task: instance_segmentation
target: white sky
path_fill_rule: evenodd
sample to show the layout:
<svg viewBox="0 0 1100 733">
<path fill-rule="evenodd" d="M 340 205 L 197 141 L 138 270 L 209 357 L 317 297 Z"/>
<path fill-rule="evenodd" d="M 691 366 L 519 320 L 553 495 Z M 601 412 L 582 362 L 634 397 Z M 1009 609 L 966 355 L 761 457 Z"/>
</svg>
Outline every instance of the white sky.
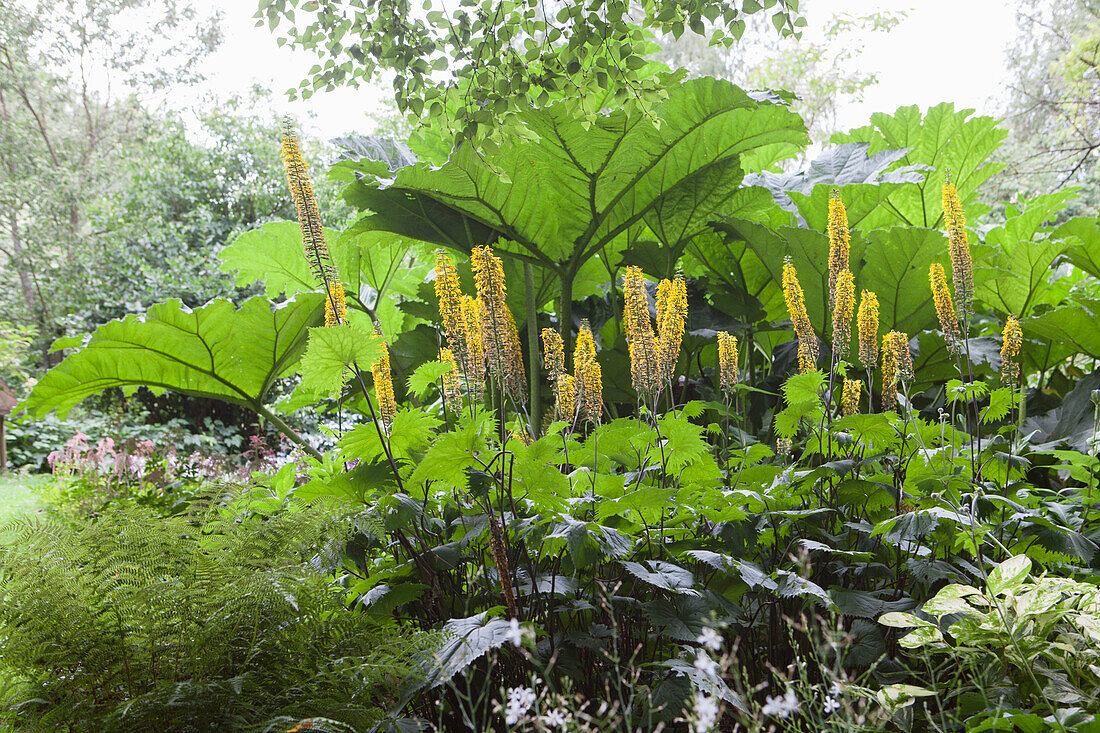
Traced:
<svg viewBox="0 0 1100 733">
<path fill-rule="evenodd" d="M 878 10 L 909 10 L 908 18 L 891 32 L 868 35 L 860 70 L 878 73 L 879 83 L 867 91 L 865 103 L 844 107 L 838 115 L 842 129 L 865 124 L 873 111 L 891 112 L 901 105 L 917 104 L 924 108 L 947 100 L 991 114 L 997 111 L 996 99 L 1005 84 L 1005 52 L 1016 33 L 1015 3 L 1010 0 L 899 0 L 888 2 L 865 0 L 811 0 L 808 33 L 813 35 L 815 23 L 835 13 L 845 12 L 857 15 Z M 198 0 L 224 11 L 225 43 L 208 62 L 209 88 L 221 96 L 246 91 L 257 82 L 277 92 L 272 100 L 279 114 L 289 112 L 300 119 L 313 118 L 305 124 L 315 133 L 329 138 L 347 132 L 369 132 L 372 125 L 364 114 L 377 106 L 383 92 L 377 89 L 343 90 L 315 95 L 310 100 L 290 103 L 281 92 L 297 83 L 316 61 L 312 55 L 277 47 L 268 27 L 255 27 L 253 0 Z"/>
</svg>

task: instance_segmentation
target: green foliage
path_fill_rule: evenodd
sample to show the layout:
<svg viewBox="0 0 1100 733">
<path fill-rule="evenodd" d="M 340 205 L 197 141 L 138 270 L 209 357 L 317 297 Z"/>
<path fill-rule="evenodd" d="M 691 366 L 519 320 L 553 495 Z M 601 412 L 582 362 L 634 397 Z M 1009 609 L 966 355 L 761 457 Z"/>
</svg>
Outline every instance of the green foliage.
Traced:
<svg viewBox="0 0 1100 733">
<path fill-rule="evenodd" d="M 213 502 L 187 516 L 165 518 L 137 510 L 106 513 L 95 522 L 73 527 L 29 519 L 19 520 L 0 550 L 2 644 L 0 661 L 18 680 L 4 690 L 3 716 L 23 730 L 194 730 L 200 726 L 226 730 L 266 730 L 271 725 L 291 726 L 307 716 L 323 716 L 360 730 L 376 720 L 396 692 L 393 675 L 408 666 L 419 643 L 408 639 L 400 645 L 379 642 L 395 634 L 342 605 L 340 590 L 322 575 L 348 526 L 346 517 L 326 509 L 259 511 L 261 504 Z"/>
<path fill-rule="evenodd" d="M 564 91 L 585 112 L 636 104 L 640 110 L 662 92 L 666 82 L 656 76 L 661 67 L 645 59 L 653 50 L 648 30 L 680 36 L 686 32 L 709 37 L 710 46 L 730 46 L 745 31 L 745 17 L 768 8 L 775 30 L 791 36 L 804 21 L 798 17 L 798 0 L 729 4 L 703 0 L 690 3 L 612 0 L 593 13 L 582 4 L 564 4 L 551 18 L 538 3 L 528 0 L 504 7 L 488 2 L 470 2 L 457 9 L 431 2 L 414 14 L 407 2 L 365 7 L 351 1 L 305 4 L 283 0 L 261 0 L 256 17 L 273 30 L 286 23 L 279 40 L 316 52 L 322 62 L 314 66 L 299 90 L 304 98 L 318 90 L 369 82 L 377 75 L 393 74 L 397 108 L 416 117 L 442 118 L 457 128 L 457 142 L 479 140 L 513 113 L 561 97 Z"/>
<path fill-rule="evenodd" d="M 316 327 L 309 329 L 309 338 L 305 352 L 302 356 L 300 369 L 302 377 L 301 388 L 304 392 L 323 397 L 338 396 L 354 367 L 359 364 L 364 370 L 377 360 L 384 346 L 382 339 L 371 332 L 365 331 L 353 324 L 343 327 Z"/>
<path fill-rule="evenodd" d="M 958 584 L 946 585 L 920 608 L 931 621 L 908 613 L 886 613 L 878 621 L 886 626 L 912 630 L 899 640 L 900 645 L 916 654 L 947 655 L 957 667 L 949 688 L 965 702 L 961 715 L 975 715 L 966 730 L 993 730 L 975 723 L 998 720 L 1018 725 L 1034 722 L 1048 729 L 1070 730 L 1094 721 L 1100 707 L 1096 692 L 1100 684 L 1097 674 L 1097 649 L 1100 642 L 1100 589 L 1094 584 L 1054 577 L 1031 578 L 1032 562 L 1025 556 L 1013 556 L 990 571 L 984 589 Z M 977 685 L 991 685 L 1001 690 L 1005 704 L 1000 710 L 974 710 Z"/>
<path fill-rule="evenodd" d="M 142 319 L 131 317 L 100 326 L 84 345 L 41 380 L 25 403 L 26 409 L 39 416 L 56 409 L 62 416 L 86 398 L 111 387 L 169 389 L 190 395 L 216 398 L 258 410 L 263 408 L 265 397 L 276 379 L 294 368 L 306 345 L 306 329 L 322 318 L 323 302 L 320 295 L 306 294 L 278 306 L 258 297 L 249 300 L 238 310 L 227 300 L 217 300 L 197 310 L 186 309 L 176 300 L 153 307 Z"/>
<path fill-rule="evenodd" d="M 994 227 L 980 220 L 975 191 L 997 170 L 989 156 L 1005 133 L 993 120 L 945 105 L 878 116 L 801 171 L 748 176 L 806 141 L 803 125 L 781 95 L 751 95 L 727 83 L 705 78 L 670 85 L 660 101 L 581 115 L 568 100 L 508 112 L 508 144 L 432 149 L 424 129 L 411 146 L 375 138 L 346 138 L 333 174 L 363 218 L 329 240 L 352 307 L 348 327 L 315 329 L 320 301 L 288 222 L 240 237 L 223 255 L 241 285 L 264 279 L 268 296 L 294 296 L 279 308 L 257 297 L 238 311 L 219 301 L 189 315 L 172 303 L 156 307 L 146 320 L 110 323 L 38 385 L 27 404 L 39 413 L 69 406 L 110 384 L 158 386 L 236 401 L 296 436 L 265 404 L 277 378 L 299 374 L 302 382 L 284 407 L 338 398 L 337 448 L 311 457 L 269 479 L 279 497 L 354 508 L 359 520 L 338 561 L 345 598 L 375 618 L 410 618 L 446 634 L 440 653 L 423 660 L 423 679 L 407 688 L 406 707 L 451 729 L 490 727 L 489 690 L 537 673 L 590 699 L 645 690 L 637 708 L 623 709 L 622 729 L 675 721 L 712 676 L 691 663 L 703 629 L 722 624 L 739 643 L 728 652 L 750 691 L 800 656 L 783 620 L 812 612 L 836 613 L 851 645 L 834 676 L 874 676 L 875 717 L 906 728 L 915 709 L 945 715 L 953 698 L 924 700 L 922 668 L 900 666 L 895 646 L 872 621 L 886 612 L 911 612 L 947 585 L 977 586 L 1004 558 L 1019 555 L 1061 574 L 1083 573 L 1097 554 L 1095 461 L 1082 452 L 1095 435 L 1094 376 L 1081 377 L 1093 348 L 1095 221 L 1050 224 L 1067 197 L 1061 193 L 1007 208 Z M 461 258 L 483 244 L 503 255 L 516 337 L 532 387 L 524 400 L 490 380 L 484 393 L 464 383 L 444 401 L 439 346 L 463 335 L 443 332 L 429 277 L 432 246 L 459 253 L 460 287 L 470 292 L 470 269 Z M 917 373 L 897 380 L 897 408 L 883 412 L 882 371 L 857 367 L 853 333 L 846 358 L 834 343 L 826 212 L 833 187 L 851 211 L 850 267 L 857 288 L 876 291 L 880 305 L 876 350 L 886 330 L 903 330 Z M 621 270 L 635 264 L 654 280 L 683 272 L 687 303 L 682 344 L 670 356 L 659 397 L 636 393 L 639 324 L 624 316 Z M 541 395 L 539 331 L 549 325 L 569 343 L 582 317 L 594 330 L 604 387 L 598 409 L 539 421 L 550 406 Z M 950 265 L 939 195 L 949 168 L 970 221 L 976 293 L 958 354 L 949 350 L 929 292 L 929 265 Z M 390 426 L 371 421 L 360 378 L 345 381 L 349 368 L 365 370 L 378 354 L 371 317 L 387 328 L 394 385 L 409 388 Z M 821 356 L 816 370 L 799 365 L 780 282 L 787 257 L 797 270 Z M 1000 329 L 1011 312 L 1022 322 L 1021 383 L 1007 378 Z M 670 344 L 669 287 L 645 280 L 645 309 L 656 299 L 662 348 Z M 739 336 L 740 353 L 719 364 L 714 341 L 719 330 Z M 858 405 L 844 404 L 842 380 L 866 379 Z M 509 616 L 531 625 L 536 643 L 525 645 Z M 730 388 L 730 360 L 737 362 L 739 385 Z"/>
</svg>

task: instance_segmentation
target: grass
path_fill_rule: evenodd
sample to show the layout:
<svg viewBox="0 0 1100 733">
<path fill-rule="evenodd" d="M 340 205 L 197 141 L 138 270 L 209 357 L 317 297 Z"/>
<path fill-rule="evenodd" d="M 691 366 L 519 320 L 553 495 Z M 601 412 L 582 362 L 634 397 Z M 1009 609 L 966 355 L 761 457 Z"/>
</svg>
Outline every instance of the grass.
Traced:
<svg viewBox="0 0 1100 733">
<path fill-rule="evenodd" d="M 0 474 L 0 527 L 20 515 L 37 511 L 42 507 L 37 490 L 50 477 L 43 475 L 27 475 L 12 473 Z"/>
</svg>

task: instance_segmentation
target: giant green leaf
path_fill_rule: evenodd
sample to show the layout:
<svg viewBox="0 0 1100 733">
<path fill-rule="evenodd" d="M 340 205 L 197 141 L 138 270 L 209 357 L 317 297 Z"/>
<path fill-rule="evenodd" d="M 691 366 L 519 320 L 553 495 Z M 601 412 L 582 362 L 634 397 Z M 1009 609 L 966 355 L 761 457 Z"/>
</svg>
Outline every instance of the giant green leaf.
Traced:
<svg viewBox="0 0 1100 733">
<path fill-rule="evenodd" d="M 921 183 L 924 179 L 923 166 L 907 166 L 894 170 L 886 170 L 907 155 L 908 150 L 881 150 L 868 155 L 870 144 L 866 142 L 842 144 L 829 149 L 813 160 L 805 170 L 789 173 L 763 173 L 746 177 L 746 183 L 764 186 L 771 192 L 777 204 L 798 217 L 798 224 L 813 229 L 824 230 L 827 223 L 829 195 L 834 186 L 842 189 L 850 226 L 857 228 L 865 217 L 880 206 L 897 187 L 905 183 Z"/>
<path fill-rule="evenodd" d="M 309 266 L 303 251 L 301 231 L 297 222 L 277 221 L 243 233 L 219 253 L 222 272 L 236 272 L 236 283 L 242 287 L 263 281 L 267 296 L 274 298 L 284 294 L 289 296 L 301 292 L 314 292 L 321 289 Z M 349 300 L 357 300 L 360 288 L 360 249 L 341 244 L 339 232 L 327 228 L 325 234 L 332 259 L 342 280 L 347 288 Z"/>
<path fill-rule="evenodd" d="M 24 404 L 31 413 L 40 416 L 55 410 L 63 416 L 84 399 L 113 387 L 128 389 L 143 386 L 157 392 L 170 390 L 193 396 L 219 399 L 260 411 L 274 381 L 293 370 L 306 345 L 307 329 L 323 319 L 323 298 L 318 294 L 302 294 L 278 306 L 259 296 L 248 300 L 238 309 L 229 300 L 217 299 L 198 309 L 187 309 L 177 299 L 151 307 L 143 317 L 132 316 L 102 324 L 82 347 L 44 375 Z"/>
<path fill-rule="evenodd" d="M 985 235 L 985 243 L 988 247 L 990 264 L 997 268 L 997 274 L 976 285 L 976 296 L 993 309 L 1022 318 L 1030 315 L 1036 306 L 1043 303 L 1056 304 L 1062 301 L 1069 292 L 1069 285 L 1066 281 L 1052 277 L 1053 264 L 1063 252 L 1071 246 L 1073 239 L 1045 235 L 1043 225 L 1063 209 L 1072 191 L 1062 191 L 1054 194 L 1041 196 L 1027 202 L 1022 209 L 1009 206 L 1005 223 L 989 230 Z"/>
<path fill-rule="evenodd" d="M 1072 347 L 1077 353 L 1087 355 L 1093 358 L 1100 358 L 1100 299 L 1085 297 L 1079 297 L 1057 307 L 1040 307 L 1033 316 L 1021 322 L 1024 338 L 1038 337 L 1042 340 L 1055 342 Z"/>
<path fill-rule="evenodd" d="M 776 230 L 754 222 L 729 217 L 714 224 L 714 228 L 727 238 L 731 251 L 738 246 L 736 242 L 743 241 L 763 265 L 771 282 L 778 284 L 782 282 L 782 272 L 785 259 L 790 256 L 804 294 L 808 315 L 819 336 L 823 334 L 827 317 L 828 295 L 828 261 L 829 245 L 827 236 L 822 232 L 796 227 L 782 227 Z M 780 298 L 771 300 L 768 317 L 774 321 L 788 318 L 785 302 Z M 858 235 L 853 237 L 853 248 L 857 245 Z"/>
<path fill-rule="evenodd" d="M 868 229 L 902 224 L 932 228 L 943 226 L 941 192 L 945 173 L 949 170 L 964 205 L 973 197 L 980 185 L 1003 166 L 989 162 L 990 157 L 1008 134 L 993 117 L 973 116 L 974 109 L 955 110 L 954 103 L 943 103 L 930 108 L 923 116 L 917 105 L 899 108 L 893 115 L 878 113 L 872 115 L 870 125 L 832 136 L 834 143 L 867 142 L 872 155 L 881 151 L 908 149 L 908 153 L 894 164 L 898 166 L 930 166 L 922 182 L 904 184 L 890 193 L 887 204 L 879 207 L 863 221 L 862 226 Z"/>
<path fill-rule="evenodd" d="M 438 169 L 423 162 L 399 169 L 391 181 L 363 177 L 345 189 L 345 198 L 355 207 L 373 212 L 361 221 L 362 226 L 387 231 L 468 252 L 475 246 L 495 243 L 504 254 L 554 272 L 568 292 L 580 267 L 597 253 L 609 258 L 628 233 L 643 224 L 660 235 L 681 240 L 698 234 L 723 207 L 742 198 L 740 155 L 776 143 L 803 144 L 806 139 L 803 123 L 784 103 L 761 101 L 726 82 L 703 77 L 675 87 L 651 115 L 639 110 L 614 110 L 588 121 L 576 117 L 567 105 L 558 104 L 519 113 L 529 135 L 483 154 L 466 145 L 458 150 Z"/>
<path fill-rule="evenodd" d="M 912 336 L 921 331 L 936 327 L 938 323 L 931 297 L 929 278 L 929 266 L 936 261 L 947 264 L 948 243 L 942 233 L 936 230 L 913 227 L 895 227 L 890 229 L 870 231 L 865 248 L 857 248 L 853 237 L 852 263 L 862 260 L 862 265 L 855 271 L 857 292 L 863 289 L 874 291 L 879 299 L 881 332 L 896 330 Z"/>
<path fill-rule="evenodd" d="M 326 237 L 331 257 L 345 288 L 349 306 L 379 319 L 385 333 L 395 333 L 415 324 L 397 310 L 397 298 L 412 298 L 434 264 L 430 251 L 422 243 L 388 233 L 353 227 L 343 234 L 334 230 L 326 230 Z M 300 229 L 296 222 L 273 222 L 241 235 L 220 253 L 222 272 L 236 272 L 236 282 L 243 287 L 262 281 L 269 297 L 321 290 L 303 254 Z"/>
<path fill-rule="evenodd" d="M 1077 217 L 1062 224 L 1055 232 L 1056 237 L 1070 239 L 1071 245 L 1067 252 L 1067 257 L 1072 264 L 1080 268 L 1094 277 L 1100 278 L 1100 219 L 1092 217 Z"/>
</svg>

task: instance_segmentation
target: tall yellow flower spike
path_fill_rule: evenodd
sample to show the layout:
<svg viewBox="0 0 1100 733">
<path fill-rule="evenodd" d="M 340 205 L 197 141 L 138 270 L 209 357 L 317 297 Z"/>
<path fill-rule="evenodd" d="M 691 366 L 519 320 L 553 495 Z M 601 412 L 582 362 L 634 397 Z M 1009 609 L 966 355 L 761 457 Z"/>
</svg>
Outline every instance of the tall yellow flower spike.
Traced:
<svg viewBox="0 0 1100 733">
<path fill-rule="evenodd" d="M 850 379 L 845 377 L 843 383 L 841 400 L 842 404 L 842 412 L 843 416 L 848 416 L 858 412 L 861 392 L 863 383 L 859 380 Z"/>
<path fill-rule="evenodd" d="M 441 251 L 437 251 L 435 258 L 435 276 L 434 287 L 448 347 L 458 358 L 459 362 L 466 362 L 466 350 L 465 337 L 466 331 L 465 314 L 462 307 L 462 293 L 457 271 L 451 259 Z"/>
<path fill-rule="evenodd" d="M 897 391 L 899 382 L 904 379 L 911 379 L 913 375 L 913 367 L 912 356 L 908 346 L 908 337 L 903 333 L 896 331 L 889 331 L 883 338 L 883 410 L 893 410 L 897 408 Z"/>
<path fill-rule="evenodd" d="M 474 249 L 471 258 L 481 312 L 482 335 L 488 372 L 516 402 L 524 402 L 526 395 L 525 374 L 515 322 L 506 303 L 506 290 L 502 260 L 494 255 L 491 246 L 482 246 Z"/>
<path fill-rule="evenodd" d="M 961 337 L 958 318 L 952 298 L 947 286 L 944 268 L 938 263 L 932 263 L 929 269 L 930 286 L 937 315 L 950 353 L 961 353 Z"/>
<path fill-rule="evenodd" d="M 683 277 L 678 275 L 674 280 L 662 280 L 658 287 L 656 299 L 656 307 L 658 331 L 658 347 L 662 384 L 670 382 L 674 376 L 681 348 L 687 317 L 688 304 L 687 300 L 686 283 Z"/>
<path fill-rule="evenodd" d="M 387 433 L 390 431 L 397 410 L 391 374 L 388 346 L 383 339 L 380 355 L 371 368 L 379 410 L 379 416 Z M 380 327 L 376 324 L 375 333 L 377 338 L 384 339 Z"/>
<path fill-rule="evenodd" d="M 483 335 L 482 316 L 482 310 L 480 301 L 474 297 L 463 295 L 461 299 L 461 305 L 463 316 L 463 339 L 466 356 L 463 366 L 467 389 L 472 399 L 476 394 L 476 399 L 482 399 L 484 392 L 485 368 L 485 347 Z"/>
<path fill-rule="evenodd" d="M 843 269 L 837 274 L 833 296 L 833 351 L 841 358 L 847 357 L 851 335 L 851 326 L 854 309 L 854 277 L 848 269 Z"/>
<path fill-rule="evenodd" d="M 722 391 L 728 393 L 733 391 L 738 380 L 738 345 L 737 338 L 722 330 L 717 336 L 718 342 L 719 381 Z"/>
<path fill-rule="evenodd" d="M 817 338 L 807 313 L 803 292 L 798 280 L 796 271 L 788 256 L 785 261 L 783 268 L 782 287 L 789 314 L 796 334 L 798 338 L 798 354 L 800 370 L 803 374 L 816 368 L 819 353 Z"/>
<path fill-rule="evenodd" d="M 544 328 L 541 333 L 544 350 L 544 366 L 552 380 L 565 372 L 565 359 L 563 339 L 557 330 L 550 328 Z"/>
<path fill-rule="evenodd" d="M 949 238 L 949 254 L 951 259 L 955 297 L 960 317 L 965 323 L 972 311 L 972 300 L 974 292 L 973 269 L 966 228 L 966 221 L 958 193 L 948 174 L 942 189 L 942 202 Z"/>
<path fill-rule="evenodd" d="M 451 367 L 451 370 L 442 376 L 443 395 L 445 403 L 453 412 L 460 412 L 462 408 L 462 402 L 459 369 L 453 353 L 450 349 L 444 347 L 440 349 L 438 358 L 440 362 Z"/>
<path fill-rule="evenodd" d="M 331 259 L 319 214 L 314 191 L 308 172 L 308 167 L 302 156 L 299 141 L 293 131 L 291 122 L 288 118 L 284 123 L 284 131 L 282 139 L 282 156 L 288 184 L 295 206 L 302 235 L 304 252 L 311 271 L 326 294 L 325 313 L 326 327 L 347 323 L 346 301 L 345 292 L 337 270 Z"/>
<path fill-rule="evenodd" d="M 1020 368 L 1018 357 L 1022 343 L 1022 330 L 1018 321 L 1013 315 L 1008 315 L 1002 334 L 1002 348 L 1001 353 L 1002 361 L 1000 373 L 1002 382 L 1007 385 L 1015 385 L 1020 375 Z"/>
<path fill-rule="evenodd" d="M 653 400 L 660 391 L 662 387 L 658 345 L 649 314 L 644 285 L 644 279 L 641 267 L 629 266 L 624 269 L 623 280 L 624 310 L 623 325 L 630 355 L 632 384 L 638 394 Z"/>
<path fill-rule="evenodd" d="M 559 332 L 551 328 L 545 328 L 541 331 L 544 350 L 544 366 L 549 375 L 549 379 L 553 387 L 555 399 L 555 419 L 562 420 L 572 420 L 575 404 L 575 396 L 573 392 L 575 388 L 573 377 L 565 372 L 565 357 L 563 340 Z"/>
<path fill-rule="evenodd" d="M 830 243 L 829 264 L 829 285 L 830 293 L 834 292 L 835 284 L 840 273 L 849 268 L 850 246 L 850 236 L 846 211 L 838 190 L 834 189 L 830 194 L 828 209 L 828 218 L 827 231 Z"/>
<path fill-rule="evenodd" d="M 863 290 L 857 314 L 859 345 L 859 360 L 866 370 L 872 370 L 877 366 L 878 357 L 879 306 L 877 296 L 873 291 Z"/>
<path fill-rule="evenodd" d="M 602 370 L 597 360 L 594 338 L 588 320 L 583 320 L 578 334 L 573 356 L 576 393 L 576 403 L 584 418 L 594 423 L 600 423 L 602 416 Z"/>
<path fill-rule="evenodd" d="M 555 379 L 555 392 L 556 400 L 555 407 L 556 419 L 561 420 L 572 421 L 574 417 L 576 408 L 576 382 L 573 376 L 567 373 L 562 373 Z"/>
</svg>

